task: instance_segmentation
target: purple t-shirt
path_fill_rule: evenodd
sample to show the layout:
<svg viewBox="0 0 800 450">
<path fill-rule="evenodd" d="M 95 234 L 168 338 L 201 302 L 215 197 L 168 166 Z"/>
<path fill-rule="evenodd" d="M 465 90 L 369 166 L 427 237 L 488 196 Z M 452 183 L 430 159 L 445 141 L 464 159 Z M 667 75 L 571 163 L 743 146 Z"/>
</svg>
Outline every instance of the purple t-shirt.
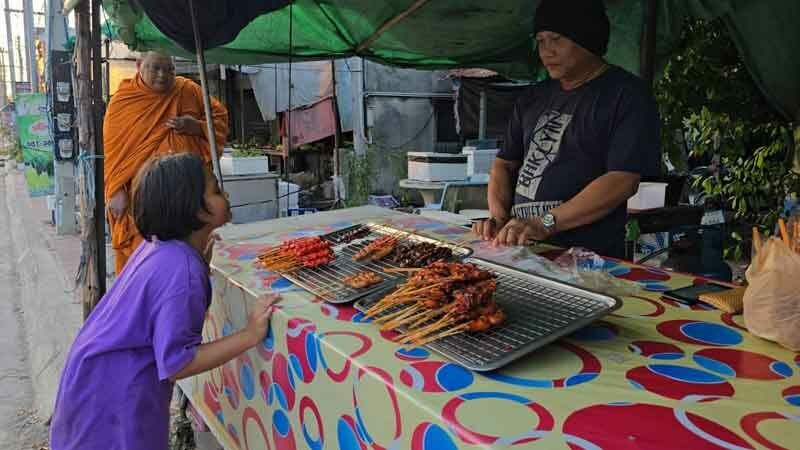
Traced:
<svg viewBox="0 0 800 450">
<path fill-rule="evenodd" d="M 211 298 L 208 267 L 192 247 L 181 241 L 149 242 L 145 241 L 137 249 L 116 281 L 91 314 L 74 341 L 61 377 L 51 428 L 50 446 L 54 450 L 165 450 L 168 446 L 169 407 L 174 383 L 169 380 L 192 360 L 199 344 L 206 310 Z"/>
</svg>

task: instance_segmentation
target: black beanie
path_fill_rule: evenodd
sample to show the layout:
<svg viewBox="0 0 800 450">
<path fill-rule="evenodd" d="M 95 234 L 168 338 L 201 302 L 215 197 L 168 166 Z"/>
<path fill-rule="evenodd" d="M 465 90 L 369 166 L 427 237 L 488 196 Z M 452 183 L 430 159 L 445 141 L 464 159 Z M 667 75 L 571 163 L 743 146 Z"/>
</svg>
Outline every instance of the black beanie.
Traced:
<svg viewBox="0 0 800 450">
<path fill-rule="evenodd" d="M 605 55 L 608 46 L 610 31 L 610 25 L 603 0 L 542 0 L 536 11 L 534 23 L 534 34 L 543 31 L 550 31 L 567 37 L 574 42 L 592 53 L 599 56 Z"/>
</svg>

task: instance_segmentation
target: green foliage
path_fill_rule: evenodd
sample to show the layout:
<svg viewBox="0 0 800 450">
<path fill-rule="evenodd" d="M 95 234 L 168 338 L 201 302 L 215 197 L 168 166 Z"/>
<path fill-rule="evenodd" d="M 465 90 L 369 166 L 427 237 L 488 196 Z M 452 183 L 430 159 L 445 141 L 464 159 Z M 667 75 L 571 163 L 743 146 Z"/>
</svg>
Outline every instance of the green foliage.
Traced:
<svg viewBox="0 0 800 450">
<path fill-rule="evenodd" d="M 662 78 L 656 83 L 655 93 L 663 123 L 662 134 L 662 148 L 676 167 L 686 170 L 685 148 L 689 157 L 711 159 L 721 170 L 698 182 L 706 193 L 721 200 L 735 215 L 734 228 L 745 229 L 755 224 L 767 230 L 774 224 L 786 194 L 800 191 L 800 178 L 790 170 L 790 160 L 793 153 L 790 124 L 780 117 L 767 102 L 752 79 L 721 21 L 708 22 L 692 19 L 684 25 L 680 49 L 667 64 Z M 732 233 L 734 244 L 726 250 L 729 257 L 741 256 L 745 243 L 739 232 Z"/>
<path fill-rule="evenodd" d="M 253 157 L 257 157 L 264 156 L 264 153 L 259 141 L 255 138 L 249 140 L 244 142 L 235 142 L 231 144 L 234 150 L 232 156 L 238 158 Z"/>
<path fill-rule="evenodd" d="M 347 196 L 346 205 L 349 207 L 362 205 L 366 203 L 371 189 L 372 165 L 372 157 L 369 150 L 363 155 L 358 155 L 353 152 L 347 160 L 347 170 L 346 174 Z"/>
</svg>

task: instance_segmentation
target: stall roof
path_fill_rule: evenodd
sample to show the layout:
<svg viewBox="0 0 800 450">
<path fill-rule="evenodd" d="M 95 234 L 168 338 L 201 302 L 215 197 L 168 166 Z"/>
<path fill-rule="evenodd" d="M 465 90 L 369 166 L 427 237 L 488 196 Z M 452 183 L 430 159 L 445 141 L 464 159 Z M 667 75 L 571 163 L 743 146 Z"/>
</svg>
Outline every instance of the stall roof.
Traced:
<svg viewBox="0 0 800 450">
<path fill-rule="evenodd" d="M 287 0 L 194 0 L 205 43 L 210 47 L 206 53 L 206 61 L 227 64 L 251 64 L 308 59 L 326 59 L 353 56 L 360 56 L 391 65 L 426 69 L 487 68 L 512 78 L 536 79 L 541 73 L 531 36 L 532 19 L 539 0 L 461 0 L 457 1 L 391 0 L 376 2 L 369 0 L 297 0 L 286 6 Z M 723 17 L 751 73 L 777 109 L 790 118 L 799 118 L 800 86 L 796 82 L 800 74 L 800 2 L 793 0 L 661 0 L 657 2 L 657 60 L 667 56 L 676 44 L 684 18 L 689 15 L 707 18 Z M 117 35 L 133 50 L 157 50 L 191 58 L 193 46 L 187 36 L 188 0 L 165 2 L 153 0 L 104 0 L 103 5 L 114 25 Z M 605 0 L 613 28 L 607 59 L 635 73 L 639 71 L 644 0 Z"/>
</svg>

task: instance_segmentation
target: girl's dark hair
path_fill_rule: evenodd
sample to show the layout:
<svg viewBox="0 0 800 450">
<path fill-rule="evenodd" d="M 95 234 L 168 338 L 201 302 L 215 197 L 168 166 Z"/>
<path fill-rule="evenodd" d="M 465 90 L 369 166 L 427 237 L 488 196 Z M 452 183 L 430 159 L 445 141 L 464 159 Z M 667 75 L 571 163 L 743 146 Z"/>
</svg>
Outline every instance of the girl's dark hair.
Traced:
<svg viewBox="0 0 800 450">
<path fill-rule="evenodd" d="M 204 201 L 205 181 L 204 163 L 197 155 L 186 153 L 172 154 L 152 159 L 143 166 L 134 182 L 132 201 L 132 213 L 136 227 L 145 240 L 150 241 L 153 236 L 162 241 L 187 238 L 192 232 L 200 229 L 206 224 L 197 217 L 199 211 L 206 210 Z"/>
</svg>

